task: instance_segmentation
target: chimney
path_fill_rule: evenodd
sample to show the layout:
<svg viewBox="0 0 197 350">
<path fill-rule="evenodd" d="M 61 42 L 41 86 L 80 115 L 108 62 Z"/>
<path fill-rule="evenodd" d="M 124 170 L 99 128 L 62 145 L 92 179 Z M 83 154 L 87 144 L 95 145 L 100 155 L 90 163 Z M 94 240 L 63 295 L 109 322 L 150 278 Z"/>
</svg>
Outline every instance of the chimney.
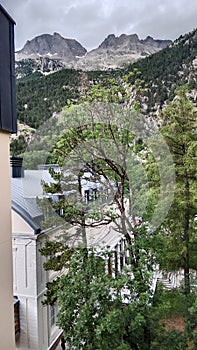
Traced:
<svg viewBox="0 0 197 350">
<path fill-rule="evenodd" d="M 24 177 L 24 170 L 22 166 L 23 160 L 23 158 L 22 157 L 12 156 L 11 158 L 10 156 L 11 173 L 11 177 L 14 178 L 20 178 Z"/>
</svg>

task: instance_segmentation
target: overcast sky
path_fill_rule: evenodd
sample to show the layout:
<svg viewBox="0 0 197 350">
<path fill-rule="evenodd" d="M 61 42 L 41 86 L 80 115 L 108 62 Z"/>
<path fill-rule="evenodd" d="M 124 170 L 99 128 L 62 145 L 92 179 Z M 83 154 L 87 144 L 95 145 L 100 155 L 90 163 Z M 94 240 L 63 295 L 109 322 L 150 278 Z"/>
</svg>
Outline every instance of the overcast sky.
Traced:
<svg viewBox="0 0 197 350">
<path fill-rule="evenodd" d="M 109 34 L 113 33 L 117 36 L 123 33 L 128 34 L 137 33 L 140 39 L 144 39 L 148 34 L 156 39 L 171 39 L 173 40 L 197 27 L 197 0 L 54 0 L 0 0 L 1 3 L 16 22 L 15 35 L 15 44 L 16 50 L 21 49 L 27 40 L 31 40 L 36 36 L 46 33 L 52 34 L 56 31 L 66 38 L 73 38 L 80 42 L 85 48 L 89 50 L 98 46 L 105 38 Z"/>
</svg>

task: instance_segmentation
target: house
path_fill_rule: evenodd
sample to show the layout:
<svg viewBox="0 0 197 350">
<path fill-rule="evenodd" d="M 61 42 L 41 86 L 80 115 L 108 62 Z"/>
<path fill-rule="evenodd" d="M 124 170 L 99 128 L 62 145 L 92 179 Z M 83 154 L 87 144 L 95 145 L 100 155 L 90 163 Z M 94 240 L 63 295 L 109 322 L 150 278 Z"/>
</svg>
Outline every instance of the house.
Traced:
<svg viewBox="0 0 197 350">
<path fill-rule="evenodd" d="M 10 187 L 9 152 L 9 141 L 10 133 L 15 133 L 17 124 L 16 115 L 15 90 L 14 61 L 14 28 L 15 22 L 0 4 L 0 78 L 0 148 L 1 152 L 0 163 L 0 190 L 1 194 L 0 205 L 0 277 L 1 284 L 0 291 L 0 322 L 1 326 L 0 329 L 1 349 L 6 350 L 12 350 L 15 348 L 14 335 L 14 313 L 12 287 L 12 268 L 11 223 L 11 194 Z"/>
<path fill-rule="evenodd" d="M 44 230 L 42 229 L 41 225 L 43 218 L 43 213 L 37 203 L 37 198 L 49 197 L 56 201 L 58 194 L 54 194 L 44 193 L 41 181 L 49 184 L 55 180 L 49 175 L 48 166 L 41 167 L 37 170 L 27 170 L 23 171 L 22 164 L 22 158 L 18 157 L 11 157 L 11 164 L 12 206 L 12 230 L 13 252 L 13 291 L 15 298 L 15 302 L 19 307 L 19 311 L 20 319 L 18 320 L 16 314 L 16 329 L 17 333 L 16 342 L 16 349 L 25 350 L 52 350 L 57 343 L 61 335 L 61 331 L 56 325 L 57 306 L 55 304 L 51 306 L 42 305 L 45 299 L 46 287 L 46 283 L 57 276 L 57 272 L 48 272 L 43 269 L 44 257 L 40 255 L 40 250 L 44 245 L 46 240 L 53 239 L 62 232 L 64 222 L 58 226 L 55 225 Z M 101 227 L 87 229 L 88 245 L 105 246 L 109 245 L 114 252 L 115 260 L 108 263 L 109 273 L 119 273 L 127 262 L 127 253 L 125 239 L 112 226 L 106 225 Z M 88 198 L 91 202 L 90 194 L 86 195 L 88 190 L 96 186 L 88 179 L 88 174 L 86 174 L 86 178 L 82 180 L 82 184 L 85 203 Z M 54 211 L 54 223 L 58 215 Z M 73 235 L 75 234 L 76 228 L 72 226 Z"/>
<path fill-rule="evenodd" d="M 62 331 L 56 325 L 56 305 L 50 306 L 42 305 L 45 299 L 46 287 L 46 283 L 50 278 L 49 274 L 44 270 L 43 265 L 44 259 L 39 252 L 48 238 L 49 239 L 60 232 L 61 228 L 57 227 L 50 228 L 45 231 L 41 229 L 41 223 L 43 219 L 43 214 L 36 201 L 36 197 L 44 197 L 41 181 L 51 182 L 52 178 L 47 170 L 31 170 L 23 171 L 22 166 L 22 159 L 17 157 L 11 157 L 11 164 L 12 206 L 12 230 L 13 252 L 13 293 L 19 304 L 20 308 L 19 312 L 20 316 L 20 332 L 17 332 L 16 343 L 16 349 L 25 350 L 46 350 L 53 349 L 58 341 Z"/>
</svg>

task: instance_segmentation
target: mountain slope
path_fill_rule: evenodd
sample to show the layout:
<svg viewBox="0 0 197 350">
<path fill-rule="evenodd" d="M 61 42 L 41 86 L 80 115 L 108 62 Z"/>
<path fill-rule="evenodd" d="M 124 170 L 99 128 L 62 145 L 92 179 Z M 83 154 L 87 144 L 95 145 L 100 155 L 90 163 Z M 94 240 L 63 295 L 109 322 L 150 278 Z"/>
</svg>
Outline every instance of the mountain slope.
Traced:
<svg viewBox="0 0 197 350">
<path fill-rule="evenodd" d="M 28 125 L 31 127 L 36 129 L 52 116 L 54 112 L 58 112 L 61 111 L 62 107 L 66 105 L 68 98 L 74 102 L 79 99 L 80 93 L 79 88 L 80 82 L 80 78 L 78 72 L 73 70 L 66 69 L 62 69 L 56 73 L 45 76 L 38 77 L 34 76 L 26 80 L 18 80 L 16 85 L 17 89 L 17 113 L 19 121 Z"/>
<path fill-rule="evenodd" d="M 105 85 L 108 78 L 124 75 L 136 68 L 141 71 L 141 77 L 148 86 L 145 98 L 145 102 L 147 107 L 146 113 L 155 113 L 158 108 L 162 108 L 163 104 L 167 103 L 173 98 L 176 86 L 188 83 L 193 95 L 193 99 L 196 100 L 197 83 L 196 79 L 197 67 L 197 29 L 193 32 L 181 37 L 170 46 L 150 56 L 138 61 L 124 69 L 101 71 L 89 71 L 85 72 L 81 71 L 62 69 L 58 72 L 45 76 L 36 76 L 36 72 L 26 80 L 20 78 L 17 82 L 17 112 L 19 120 L 29 125 L 34 128 L 38 128 L 45 121 L 52 116 L 54 112 L 59 112 L 67 103 L 68 98 L 74 103 L 79 100 L 80 96 L 84 95 L 91 86 L 99 82 Z"/>
<path fill-rule="evenodd" d="M 142 60 L 140 60 L 127 67 L 126 72 L 132 71 L 135 68 L 142 72 L 142 78 L 148 86 L 147 95 L 148 114 L 151 110 L 156 108 L 156 105 L 162 108 L 163 104 L 169 102 L 174 96 L 176 87 L 184 84 L 188 84 L 189 89 L 194 91 L 194 101 L 196 97 L 195 91 L 197 90 L 197 29 L 192 31 L 192 32 L 180 37 L 169 47 L 165 48 L 161 51 Z"/>
</svg>

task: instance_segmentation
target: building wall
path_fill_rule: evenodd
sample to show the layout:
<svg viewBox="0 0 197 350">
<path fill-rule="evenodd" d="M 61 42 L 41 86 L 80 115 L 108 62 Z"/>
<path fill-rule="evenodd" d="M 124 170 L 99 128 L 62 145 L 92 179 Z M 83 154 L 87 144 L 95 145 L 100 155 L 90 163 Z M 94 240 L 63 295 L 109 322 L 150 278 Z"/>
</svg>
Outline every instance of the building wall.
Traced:
<svg viewBox="0 0 197 350">
<path fill-rule="evenodd" d="M 20 233 L 19 231 L 13 233 L 13 262 L 14 280 L 13 287 L 14 293 L 18 298 L 20 302 L 20 334 L 16 342 L 16 349 L 25 350 L 45 350 L 50 349 L 50 347 L 60 334 L 59 328 L 54 324 L 51 328 L 50 319 L 50 307 L 42 304 L 45 299 L 46 287 L 46 283 L 48 280 L 48 274 L 43 267 L 44 258 L 40 255 L 40 250 L 43 246 L 46 239 L 45 234 L 36 235 Z M 22 231 L 26 224 L 22 222 L 25 219 L 21 218 L 21 225 Z M 13 214 L 13 218 L 16 218 L 18 223 L 18 217 Z M 13 227 L 18 227 L 13 222 Z"/>
<path fill-rule="evenodd" d="M 27 236 L 28 237 L 17 237 L 13 239 L 13 265 L 14 277 L 13 290 L 14 294 L 19 298 L 20 304 L 20 335 L 17 340 L 16 347 L 18 349 L 30 349 L 35 350 L 39 349 L 38 344 L 38 335 L 37 312 L 37 292 L 36 263 L 36 242 Z"/>
<path fill-rule="evenodd" d="M 0 290 L 0 326 L 0 334 L 1 350 L 12 350 L 15 348 L 14 343 L 14 315 L 13 298 L 12 287 L 13 283 L 12 276 L 12 261 L 11 238 L 11 202 L 10 179 L 9 149 L 9 134 L 0 130 L 0 148 L 1 152 L 0 163 L 0 191 L 1 195 L 0 202 L 0 271 L 0 279 L 1 283 Z"/>
<path fill-rule="evenodd" d="M 25 222 L 23 218 L 17 213 L 13 210 L 12 211 L 12 231 L 15 235 L 16 234 L 18 233 L 19 235 L 23 234 L 27 235 L 28 234 L 34 235 L 34 231 L 27 222 Z"/>
</svg>

